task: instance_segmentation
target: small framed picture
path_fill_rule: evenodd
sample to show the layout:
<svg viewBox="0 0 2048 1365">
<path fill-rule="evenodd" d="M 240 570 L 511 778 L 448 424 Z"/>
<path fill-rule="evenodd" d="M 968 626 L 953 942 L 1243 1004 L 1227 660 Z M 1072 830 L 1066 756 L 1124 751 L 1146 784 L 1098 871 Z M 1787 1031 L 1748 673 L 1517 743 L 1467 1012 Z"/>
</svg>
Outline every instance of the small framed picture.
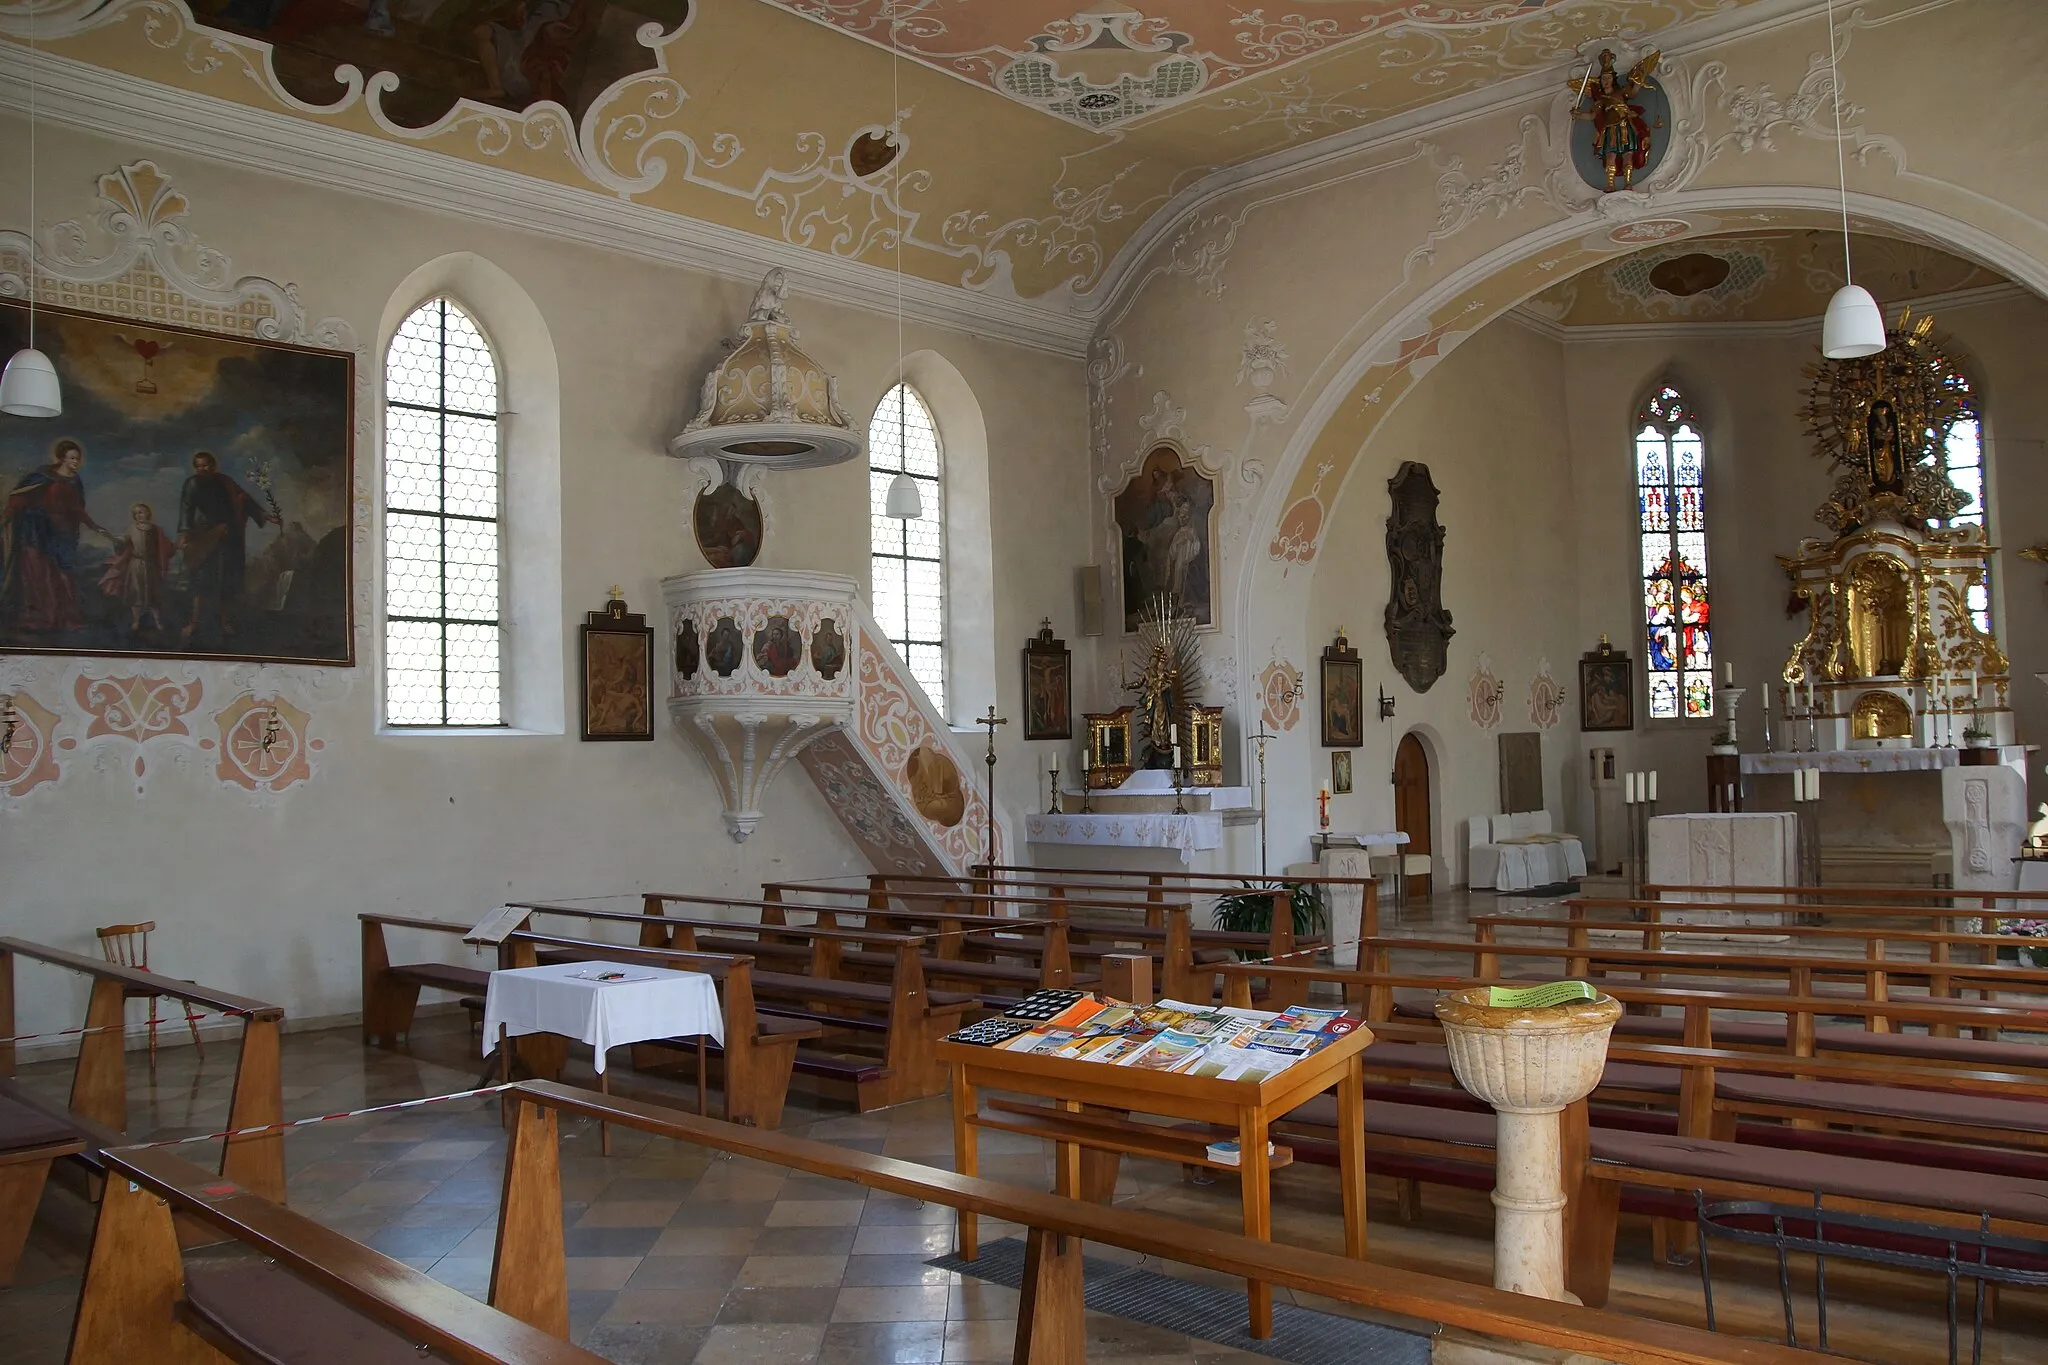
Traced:
<svg viewBox="0 0 2048 1365">
<path fill-rule="evenodd" d="M 1024 650 L 1025 692 L 1024 738 L 1029 741 L 1071 739 L 1071 654 L 1062 640 L 1055 638 L 1049 618 L 1043 620 L 1039 633 L 1028 641 Z"/>
<path fill-rule="evenodd" d="M 1353 792 L 1353 754 L 1348 750 L 1338 750 L 1332 753 L 1332 780 L 1331 787 L 1333 794 L 1347 794 Z"/>
<path fill-rule="evenodd" d="M 1349 648 L 1347 638 L 1340 633 L 1332 645 L 1324 650 L 1321 657 L 1321 743 L 1325 748 L 1357 748 L 1363 745 L 1362 663 L 1358 652 Z"/>
<path fill-rule="evenodd" d="M 629 613 L 616 588 L 603 611 L 588 612 L 582 629 L 582 739 L 586 741 L 633 740 L 650 741 L 653 737 L 653 633 L 642 614 Z"/>
<path fill-rule="evenodd" d="M 1581 708 L 1581 731 L 1628 731 L 1634 728 L 1634 688 L 1632 662 L 1628 653 L 1615 650 L 1603 635 L 1599 648 L 1585 653 L 1580 660 Z"/>
</svg>

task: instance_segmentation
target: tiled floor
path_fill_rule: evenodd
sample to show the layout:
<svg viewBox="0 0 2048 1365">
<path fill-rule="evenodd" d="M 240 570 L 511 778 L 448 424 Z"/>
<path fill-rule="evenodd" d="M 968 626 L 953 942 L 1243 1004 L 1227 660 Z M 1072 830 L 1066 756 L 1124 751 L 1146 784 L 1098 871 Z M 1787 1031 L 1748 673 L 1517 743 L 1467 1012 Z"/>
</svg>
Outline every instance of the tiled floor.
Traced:
<svg viewBox="0 0 2048 1365">
<path fill-rule="evenodd" d="M 717 1363 L 1006 1361 L 1010 1357 L 1017 1293 L 926 1265 L 952 1245 L 951 1211 L 615 1130 L 612 1157 L 600 1156 L 595 1125 L 567 1122 L 562 1139 L 573 1336 L 614 1362 Z M 495 1101 L 466 1100 L 297 1129 L 287 1140 L 291 1204 L 323 1222 L 481 1298 L 489 1279 L 503 1147 Z M 476 1084 L 474 1045 L 460 1016 L 423 1023 L 408 1055 L 364 1048 L 349 1030 L 286 1037 L 287 1115 L 317 1114 L 460 1090 Z M 92 1212 L 75 1194 L 55 1188 L 46 1198 L 16 1287 L 0 1294 L 0 1363 L 34 1365 L 60 1362 L 75 1305 Z M 1428 1188 L 1419 1221 L 1400 1224 L 1390 1186 L 1374 1180 L 1370 1210 L 1373 1261 L 1484 1283 L 1490 1276 L 1491 1211 L 1483 1192 Z M 1902 1364 L 1945 1359 L 1939 1287 L 1830 1268 L 1837 1349 L 1863 1359 Z M 233 1049 L 210 1044 L 202 1066 L 188 1048 L 165 1048 L 153 1085 L 138 1053 L 130 1059 L 131 1132 L 165 1138 L 212 1131 L 226 1115 Z M 952 1152 L 948 1105 L 937 1099 L 865 1116 L 793 1095 L 784 1130 L 855 1148 L 949 1167 Z M 1185 1184 L 1174 1166 L 1126 1160 L 1117 1199 L 1203 1227 L 1235 1230 L 1239 1210 L 1235 1183 Z M 1703 1326 L 1696 1273 L 1651 1268 L 1646 1227 L 1627 1223 L 1613 1306 L 1627 1312 Z M 1263 1359 L 1161 1330 L 1094 1313 L 1087 1358 L 1094 1365 L 1190 1365 Z M 1334 1250 L 1342 1245 L 1328 1171 L 1300 1163 L 1275 1174 L 1276 1238 Z M 1782 1331 L 1772 1265 L 1716 1258 L 1716 1289 L 1723 1329 L 1768 1338 Z M 1984 1357 L 1992 1365 L 2048 1361 L 2048 1334 L 2039 1303 L 2013 1292 Z M 1467 907 L 1510 908 L 1510 898 L 1456 893 L 1385 916 L 1387 933 L 1464 938 Z M 983 1174 L 1043 1189 L 1050 1183 L 1047 1154 L 1036 1140 L 983 1133 Z M 691 1087 L 622 1069 L 613 1080 L 618 1092 L 694 1109 Z M 60 1098 L 69 1083 L 68 1061 L 23 1067 L 24 1081 Z M 203 1163 L 218 1155 L 203 1143 L 190 1150 Z M 984 1221 L 984 1238 L 1016 1231 Z M 1811 1332 L 1810 1292 L 1801 1319 Z"/>
</svg>

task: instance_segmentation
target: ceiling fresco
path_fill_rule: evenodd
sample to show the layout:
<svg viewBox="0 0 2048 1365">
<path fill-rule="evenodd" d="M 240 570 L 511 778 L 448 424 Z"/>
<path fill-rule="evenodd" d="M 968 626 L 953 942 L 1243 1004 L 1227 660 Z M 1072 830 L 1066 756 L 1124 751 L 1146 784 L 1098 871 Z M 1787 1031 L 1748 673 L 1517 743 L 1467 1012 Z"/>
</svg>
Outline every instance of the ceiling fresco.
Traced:
<svg viewBox="0 0 2048 1365">
<path fill-rule="evenodd" d="M 1299 12 L 1242 7 L 1217 0 L 1145 0 L 1143 6 L 1107 0 L 1076 7 L 1076 0 L 762 0 L 903 54 L 1085 127 L 1103 129 L 1261 73 L 1274 71 L 1408 22 L 1444 29 L 1495 24 L 1563 3 L 1559 0 L 1305 0 Z"/>
<path fill-rule="evenodd" d="M 897 59 L 879 0 L 59 0 L 38 4 L 39 45 L 54 55 L 213 99 L 439 153 L 524 178 L 599 194 L 841 259 L 894 269 L 924 280 L 1035 304 L 1053 314 L 1083 313 L 1119 249 L 1179 192 L 1218 170 L 1491 87 L 1521 74 L 1564 76 L 1602 44 L 1629 54 L 1659 43 L 1669 29 L 1755 0 L 1302 0 L 1270 7 L 1224 0 L 897 0 Z M 0 37 L 22 42 L 29 0 L 0 0 Z"/>
<path fill-rule="evenodd" d="M 1650 248 L 1602 264 L 1536 294 L 1523 307 L 1540 317 L 1568 328 L 1680 321 L 1727 322 L 1788 322 L 1818 319 L 1843 280 L 1843 248 L 1840 233 L 1816 229 L 1707 236 Z M 1855 233 L 1852 244 L 1856 280 L 1870 289 L 1888 311 L 1921 299 L 2007 283 L 2002 275 L 1935 247 L 1895 237 Z"/>
</svg>

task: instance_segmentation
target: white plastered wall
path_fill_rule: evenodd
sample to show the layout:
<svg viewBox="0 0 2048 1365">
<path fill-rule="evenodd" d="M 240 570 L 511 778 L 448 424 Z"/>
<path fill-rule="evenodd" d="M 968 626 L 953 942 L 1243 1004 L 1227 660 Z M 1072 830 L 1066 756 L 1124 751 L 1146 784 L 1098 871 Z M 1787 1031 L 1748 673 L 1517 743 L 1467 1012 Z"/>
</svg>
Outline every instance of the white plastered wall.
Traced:
<svg viewBox="0 0 2048 1365">
<path fill-rule="evenodd" d="M 189 230 L 244 272 L 296 284 L 309 318 L 342 317 L 352 326 L 375 373 L 379 342 L 440 270 L 518 365 L 551 351 L 559 371 L 558 416 L 524 402 L 523 385 L 545 377 L 524 368 L 507 389 L 523 423 L 558 425 L 559 569 L 514 567 L 515 613 L 556 659 L 531 705 L 515 680 L 515 720 L 538 734 L 433 737 L 379 734 L 374 634 L 363 614 L 375 576 L 372 533 L 357 541 L 358 666 L 323 677 L 309 730 L 321 743 L 312 780 L 261 801 L 214 778 L 210 751 L 149 746 L 144 779 L 133 777 L 134 752 L 97 741 L 67 755 L 64 776 L 0 810 L 0 923 L 9 934 L 92 953 L 92 926 L 154 916 L 159 969 L 287 1004 L 294 1018 L 345 1014 L 358 1008 L 356 912 L 375 909 L 466 920 L 505 898 L 585 896 L 652 888 L 746 892 L 768 879 L 865 871 L 823 800 L 794 767 L 768 790 L 762 827 L 742 846 L 726 835 L 715 790 L 696 756 L 662 727 L 652 744 L 581 744 L 576 738 L 575 629 L 615 583 L 659 624 L 661 578 L 705 567 L 688 530 L 693 479 L 663 446 L 693 413 L 701 379 L 744 314 L 753 285 L 570 245 L 516 230 L 282 181 L 183 154 L 44 127 L 39 138 L 42 225 L 90 215 L 94 177 L 147 156 L 190 198 Z M 1086 404 L 1080 362 L 911 322 L 905 344 L 942 362 L 978 406 L 986 431 L 987 523 L 979 533 L 994 594 L 992 651 L 1023 644 L 1028 624 L 1068 603 L 1072 566 L 1088 559 L 1085 526 L 1043 508 L 1081 505 L 1086 485 Z M 765 566 L 819 569 L 867 579 L 866 467 L 860 463 L 766 478 Z M 842 401 L 861 430 L 896 372 L 895 318 L 806 299 L 803 272 L 793 271 L 790 309 L 808 351 L 839 377 Z M 19 1028 L 33 1032 L 75 1024 L 83 998 L 67 973 L 22 965 Z M 1036 800 L 1036 763 L 1012 724 L 999 738 L 998 799 L 1020 811 Z M 966 708 L 1018 715 L 1021 673 L 991 660 Z M 67 693 L 72 661 L 18 657 L 4 662 L 37 695 Z M 23 183 L 23 124 L 0 118 L 0 184 Z M 376 481 L 375 421 L 357 448 L 358 512 Z M 191 719 L 203 728 L 227 686 L 223 667 L 199 666 L 211 692 Z M 516 285 L 532 315 L 492 307 L 492 271 Z M 668 650 L 657 647 L 656 694 L 666 695 Z M 22 200 L 7 199 L 0 220 L 21 228 Z M 309 685 L 308 670 L 270 669 Z"/>
</svg>

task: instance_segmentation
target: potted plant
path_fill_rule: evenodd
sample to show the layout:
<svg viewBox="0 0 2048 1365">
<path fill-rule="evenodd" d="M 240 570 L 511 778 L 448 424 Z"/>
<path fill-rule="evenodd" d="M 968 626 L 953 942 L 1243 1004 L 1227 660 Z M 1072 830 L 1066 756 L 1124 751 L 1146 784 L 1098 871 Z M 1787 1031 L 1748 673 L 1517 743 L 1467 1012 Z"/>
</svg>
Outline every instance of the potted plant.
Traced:
<svg viewBox="0 0 2048 1365">
<path fill-rule="evenodd" d="M 1264 934 L 1270 932 L 1273 906 L 1272 890 L 1288 890 L 1294 936 L 1299 940 L 1323 934 L 1327 925 L 1326 911 L 1320 885 L 1282 881 L 1261 885 L 1247 880 L 1243 890 L 1220 896 L 1214 904 L 1213 918 L 1216 929 L 1232 932 Z M 1254 958 L 1262 955 L 1255 952 L 1240 952 L 1239 957 Z"/>
<path fill-rule="evenodd" d="M 2048 920 L 2040 919 L 2000 920 L 1996 931 L 1998 935 L 2022 940 L 2011 947 L 2001 947 L 1998 951 L 1999 960 L 2017 962 L 2022 965 L 2034 967 L 2048 967 Z"/>
<path fill-rule="evenodd" d="M 1991 747 L 1992 733 L 1973 721 L 1966 725 L 1962 733 L 1965 747 L 1973 749 L 1987 749 Z"/>
<path fill-rule="evenodd" d="M 1720 755 L 1730 755 L 1738 753 L 1738 748 L 1734 737 L 1730 730 L 1724 727 L 1715 731 L 1711 741 L 1710 752 Z"/>
</svg>

